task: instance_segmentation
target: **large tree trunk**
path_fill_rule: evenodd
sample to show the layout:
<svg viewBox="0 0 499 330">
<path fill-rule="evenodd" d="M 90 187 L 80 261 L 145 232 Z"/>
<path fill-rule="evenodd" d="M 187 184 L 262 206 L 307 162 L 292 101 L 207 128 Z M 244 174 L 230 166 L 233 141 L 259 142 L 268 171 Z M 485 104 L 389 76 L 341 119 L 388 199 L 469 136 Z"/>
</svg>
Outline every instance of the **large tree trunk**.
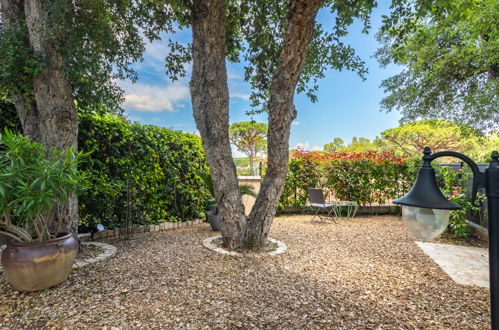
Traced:
<svg viewBox="0 0 499 330">
<path fill-rule="evenodd" d="M 294 99 L 295 89 L 305 62 L 308 46 L 310 42 L 314 28 L 316 15 L 323 2 L 322 0 L 297 0 L 292 2 L 288 14 L 286 24 L 287 28 L 276 71 L 272 79 L 271 94 L 269 104 L 269 117 L 267 141 L 268 149 L 268 167 L 258 195 L 249 217 L 249 222 L 246 228 L 245 237 L 246 246 L 259 246 L 266 243 L 269 231 L 276 212 L 278 203 L 285 181 L 288 169 L 289 149 L 289 136 L 292 122 L 296 116 L 296 111 L 294 105 Z"/>
<path fill-rule="evenodd" d="M 229 99 L 225 58 L 226 53 L 225 38 L 225 5 L 224 0 L 193 0 L 193 20 L 192 24 L 193 38 L 192 52 L 193 58 L 193 68 L 190 86 L 194 117 L 203 141 L 203 145 L 211 172 L 221 223 L 223 240 L 225 245 L 231 248 L 239 247 L 244 245 L 244 234 L 246 223 L 246 217 L 239 189 L 236 169 L 232 157 L 228 131 L 229 121 Z"/>
<path fill-rule="evenodd" d="M 30 0 L 25 2 L 25 12 L 31 46 L 34 52 L 44 59 L 43 67 L 40 73 L 34 77 L 34 93 L 36 105 L 38 112 L 38 125 L 41 141 L 49 150 L 57 149 L 62 150 L 72 147 L 77 151 L 78 118 L 72 93 L 72 86 L 62 71 L 63 59 L 61 55 L 57 50 L 57 45 L 56 41 L 47 36 L 48 24 L 48 6 L 47 1 L 39 0 Z M 77 235 L 78 227 L 78 204 L 77 197 L 73 196 L 69 201 L 67 213 L 62 221 L 63 226 L 62 230 Z M 54 224 L 58 223 L 58 219 L 54 219 Z"/>
<path fill-rule="evenodd" d="M 72 147 L 77 148 L 78 120 L 73 98 L 71 85 L 62 72 L 63 59 L 57 49 L 57 42 L 48 36 L 48 10 L 49 2 L 40 0 L 0 0 L 2 13 L 7 27 L 16 27 L 23 22 L 22 17 L 25 16 L 28 29 L 27 44 L 43 61 L 41 71 L 33 79 L 34 100 L 22 94 L 12 95 L 23 129 L 24 134 L 32 139 L 45 145 L 49 153 L 55 148 L 62 150 Z M 78 225 L 78 205 L 76 196 L 69 200 L 68 212 L 64 217 L 62 230 L 76 234 Z M 54 218 L 52 228 L 58 223 L 58 219 Z"/>
<path fill-rule="evenodd" d="M 287 19 L 287 29 L 276 72 L 272 82 L 269 110 L 268 154 L 269 160 L 267 172 L 255 204 L 248 219 L 245 214 L 238 186 L 236 171 L 232 158 L 228 132 L 228 94 L 225 58 L 225 8 L 223 0 L 193 0 L 193 69 L 190 87 L 195 120 L 201 135 L 208 162 L 211 169 L 219 211 L 221 218 L 222 234 L 225 245 L 230 248 L 259 246 L 266 243 L 269 230 L 274 218 L 288 168 L 288 144 L 291 122 L 296 116 L 293 101 L 295 88 L 305 61 L 307 49 L 312 35 L 316 15 L 323 2 L 318 0 L 296 0 L 291 3 Z"/>
</svg>

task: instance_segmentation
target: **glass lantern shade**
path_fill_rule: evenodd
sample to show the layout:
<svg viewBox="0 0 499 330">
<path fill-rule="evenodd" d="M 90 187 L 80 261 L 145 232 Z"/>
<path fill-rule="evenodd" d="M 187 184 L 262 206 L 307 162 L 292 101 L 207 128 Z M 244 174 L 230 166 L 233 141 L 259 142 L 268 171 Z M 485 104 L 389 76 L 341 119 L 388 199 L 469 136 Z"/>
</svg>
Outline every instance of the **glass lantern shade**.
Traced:
<svg viewBox="0 0 499 330">
<path fill-rule="evenodd" d="M 410 206 L 404 206 L 402 208 L 402 215 L 404 224 L 419 240 L 424 241 L 430 240 L 438 236 L 444 232 L 448 224 L 449 220 L 450 210 L 440 209 L 433 209 Z"/>
</svg>

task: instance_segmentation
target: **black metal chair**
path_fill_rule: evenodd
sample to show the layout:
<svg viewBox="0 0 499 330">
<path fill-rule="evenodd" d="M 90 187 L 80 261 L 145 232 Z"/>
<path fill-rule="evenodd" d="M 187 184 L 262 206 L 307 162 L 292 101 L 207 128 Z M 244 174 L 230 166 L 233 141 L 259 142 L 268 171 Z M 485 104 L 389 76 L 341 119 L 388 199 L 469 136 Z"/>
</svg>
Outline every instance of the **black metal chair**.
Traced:
<svg viewBox="0 0 499 330">
<path fill-rule="evenodd" d="M 325 222 L 325 220 L 333 220 L 336 224 L 336 220 L 330 216 L 333 211 L 334 204 L 326 203 L 324 196 L 323 189 L 319 188 L 307 188 L 308 193 L 311 207 L 317 209 L 311 221 L 312 223 L 318 216 L 321 222 Z M 325 210 L 328 210 L 327 216 L 323 216 L 322 212 Z"/>
</svg>

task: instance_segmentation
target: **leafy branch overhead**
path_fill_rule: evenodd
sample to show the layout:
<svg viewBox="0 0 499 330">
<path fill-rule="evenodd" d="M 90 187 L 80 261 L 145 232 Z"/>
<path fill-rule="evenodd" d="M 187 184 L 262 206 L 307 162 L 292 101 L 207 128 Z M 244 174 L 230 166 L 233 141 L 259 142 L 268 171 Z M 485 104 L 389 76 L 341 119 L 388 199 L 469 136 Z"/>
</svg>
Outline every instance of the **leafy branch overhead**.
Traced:
<svg viewBox="0 0 499 330">
<path fill-rule="evenodd" d="M 245 62 L 245 80 L 252 85 L 252 94 L 250 98 L 254 112 L 266 111 L 269 98 L 272 78 L 275 73 L 285 34 L 285 25 L 290 2 L 281 0 L 274 1 L 262 0 L 228 0 L 226 4 L 226 55 L 230 62 Z M 316 23 L 308 49 L 307 56 L 296 90 L 299 93 L 305 93 L 314 103 L 317 99 L 318 80 L 325 77 L 326 71 L 330 69 L 343 70 L 352 70 L 364 79 L 367 72 L 364 61 L 355 54 L 355 50 L 341 39 L 348 34 L 347 29 L 357 18 L 363 22 L 363 32 L 366 33 L 370 27 L 370 14 L 377 1 L 364 0 L 345 3 L 341 1 L 326 1 L 323 7 L 331 12 L 331 21 L 326 24 Z M 147 1 L 142 4 L 142 12 L 149 14 L 148 25 L 144 25 L 145 33 L 150 39 L 158 39 L 162 27 L 171 33 L 174 19 L 178 22 L 178 29 L 190 28 L 190 4 L 183 1 L 175 1 L 169 5 L 158 4 L 154 1 Z M 166 74 L 172 81 L 186 75 L 186 66 L 191 60 L 191 45 L 180 44 L 168 41 L 169 53 L 166 57 Z"/>
<path fill-rule="evenodd" d="M 72 5 L 63 0 L 47 1 L 48 10 L 47 28 L 43 33 L 45 39 L 51 40 L 51 44 L 64 58 L 62 70 L 72 85 L 72 92 L 78 105 L 79 110 L 103 112 L 112 111 L 121 111 L 120 103 L 123 99 L 123 91 L 115 84 L 116 80 L 126 79 L 137 80 L 137 74 L 131 67 L 132 63 L 141 59 L 145 49 L 143 39 L 139 29 L 146 21 L 139 18 L 141 8 L 128 1 L 109 2 L 105 1 L 80 1 Z M 32 76 L 40 72 L 43 62 L 43 55 L 33 51 L 29 42 L 26 19 L 22 11 L 17 18 L 11 20 L 13 24 L 0 24 L 0 46 L 2 53 L 0 60 L 0 96 L 21 94 L 33 97 L 33 89 Z M 13 6 L 18 3 L 22 6 L 23 1 L 12 1 L 9 5 Z M 7 19 L 7 12 L 2 12 L 4 23 Z"/>
<path fill-rule="evenodd" d="M 404 66 L 404 71 L 383 81 L 381 85 L 389 95 L 382 100 L 382 107 L 388 111 L 397 110 L 402 113 L 404 123 L 420 119 L 438 119 L 458 122 L 486 131 L 493 131 L 499 129 L 499 82 L 497 78 L 499 74 L 499 34 L 497 26 L 499 19 L 499 2 L 494 0 L 440 1 L 432 0 L 419 1 L 415 4 L 411 1 L 399 0 L 392 3 L 392 15 L 384 17 L 384 25 L 378 37 L 384 46 L 377 51 L 377 58 L 382 65 L 393 63 Z"/>
</svg>

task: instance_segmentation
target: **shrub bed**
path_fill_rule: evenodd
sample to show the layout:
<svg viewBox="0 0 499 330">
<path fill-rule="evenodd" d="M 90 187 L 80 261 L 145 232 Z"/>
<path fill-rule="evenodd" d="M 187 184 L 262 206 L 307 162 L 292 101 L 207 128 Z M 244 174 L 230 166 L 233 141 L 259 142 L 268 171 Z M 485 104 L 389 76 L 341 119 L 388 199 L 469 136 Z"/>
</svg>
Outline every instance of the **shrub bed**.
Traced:
<svg viewBox="0 0 499 330">
<path fill-rule="evenodd" d="M 308 197 L 306 188 L 311 187 L 321 187 L 330 191 L 333 199 L 355 201 L 360 205 L 383 204 L 406 193 L 413 183 L 419 161 L 395 157 L 392 152 L 340 153 L 314 152 L 295 151 L 291 156 L 289 166 L 289 171 L 280 201 L 280 209 L 291 206 L 302 207 L 306 204 Z"/>
<path fill-rule="evenodd" d="M 130 214 L 133 224 L 155 224 L 166 221 L 175 221 L 188 220 L 198 217 L 203 210 L 204 200 L 209 195 L 201 178 L 208 171 L 200 138 L 195 135 L 154 126 L 134 124 L 115 116 L 82 115 L 80 119 L 78 141 L 80 150 L 90 153 L 89 160 L 80 166 L 87 173 L 89 189 L 79 194 L 80 223 L 81 229 L 85 230 L 100 222 L 110 228 L 122 226 L 127 216 L 127 199 L 130 200 Z"/>
</svg>

